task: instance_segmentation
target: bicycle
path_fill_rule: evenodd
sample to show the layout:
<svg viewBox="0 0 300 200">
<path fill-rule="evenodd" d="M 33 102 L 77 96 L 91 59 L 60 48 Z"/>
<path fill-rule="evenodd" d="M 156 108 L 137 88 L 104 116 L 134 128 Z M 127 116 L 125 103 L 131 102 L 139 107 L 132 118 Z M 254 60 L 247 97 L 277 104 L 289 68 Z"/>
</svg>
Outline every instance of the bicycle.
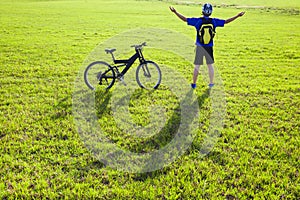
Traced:
<svg viewBox="0 0 300 200">
<path fill-rule="evenodd" d="M 119 60 L 115 59 L 113 53 L 117 49 L 105 49 L 106 54 L 111 54 L 114 65 L 112 66 L 105 62 L 101 61 L 96 61 L 88 65 L 84 73 L 84 79 L 86 84 L 90 89 L 95 90 L 97 86 L 103 88 L 103 87 L 107 90 L 111 88 L 114 84 L 117 79 L 121 81 L 125 86 L 126 84 L 124 81 L 124 76 L 138 58 L 140 63 L 136 70 L 136 80 L 138 84 L 141 88 L 149 89 L 152 88 L 157 89 L 161 82 L 161 71 L 158 65 L 154 62 L 149 60 L 145 60 L 142 52 L 143 46 L 147 46 L 145 42 L 139 45 L 132 45 L 135 49 L 135 53 L 129 59 L 125 60 Z M 126 67 L 120 72 L 119 67 Z"/>
</svg>

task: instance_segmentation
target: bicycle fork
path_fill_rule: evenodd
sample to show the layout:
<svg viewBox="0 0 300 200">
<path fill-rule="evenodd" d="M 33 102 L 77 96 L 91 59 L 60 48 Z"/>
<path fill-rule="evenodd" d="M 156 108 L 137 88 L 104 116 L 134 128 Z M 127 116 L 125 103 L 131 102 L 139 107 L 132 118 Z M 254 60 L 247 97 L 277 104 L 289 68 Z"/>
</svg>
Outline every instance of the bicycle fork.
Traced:
<svg viewBox="0 0 300 200">
<path fill-rule="evenodd" d="M 151 75 L 148 67 L 147 64 L 144 64 L 142 67 L 144 74 L 145 77 L 151 78 Z"/>
</svg>

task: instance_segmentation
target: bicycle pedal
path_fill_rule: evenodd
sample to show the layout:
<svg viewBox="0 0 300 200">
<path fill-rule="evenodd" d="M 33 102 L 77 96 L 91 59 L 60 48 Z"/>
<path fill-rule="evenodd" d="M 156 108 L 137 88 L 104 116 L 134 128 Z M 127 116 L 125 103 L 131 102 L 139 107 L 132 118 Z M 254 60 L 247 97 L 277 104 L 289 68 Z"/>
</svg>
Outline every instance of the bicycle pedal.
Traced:
<svg viewBox="0 0 300 200">
<path fill-rule="evenodd" d="M 119 79 L 125 87 L 126 86 L 128 85 L 126 84 L 123 77 L 120 77 Z"/>
</svg>

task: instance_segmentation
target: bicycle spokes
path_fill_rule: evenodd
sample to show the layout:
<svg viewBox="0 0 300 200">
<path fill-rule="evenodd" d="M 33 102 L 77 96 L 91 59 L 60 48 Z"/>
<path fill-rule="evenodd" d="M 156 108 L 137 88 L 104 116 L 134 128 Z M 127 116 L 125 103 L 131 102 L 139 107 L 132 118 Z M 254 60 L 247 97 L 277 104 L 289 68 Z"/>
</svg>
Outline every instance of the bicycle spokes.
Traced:
<svg viewBox="0 0 300 200">
<path fill-rule="evenodd" d="M 102 77 L 102 72 L 100 72 L 97 74 L 97 78 L 100 82 Z"/>
<path fill-rule="evenodd" d="M 90 89 L 94 90 L 97 88 L 95 87 L 100 87 L 106 89 L 110 88 L 113 85 L 115 77 L 115 74 L 111 66 L 104 62 L 98 61 L 93 63 L 92 63 L 88 66 L 86 70 L 85 69 L 84 78 L 86 83 Z"/>
<path fill-rule="evenodd" d="M 148 89 L 152 88 L 156 89 L 159 85 L 161 81 L 161 72 L 157 64 L 151 61 L 146 61 L 146 62 L 138 66 L 136 73 L 136 79 L 140 87 Z"/>
</svg>

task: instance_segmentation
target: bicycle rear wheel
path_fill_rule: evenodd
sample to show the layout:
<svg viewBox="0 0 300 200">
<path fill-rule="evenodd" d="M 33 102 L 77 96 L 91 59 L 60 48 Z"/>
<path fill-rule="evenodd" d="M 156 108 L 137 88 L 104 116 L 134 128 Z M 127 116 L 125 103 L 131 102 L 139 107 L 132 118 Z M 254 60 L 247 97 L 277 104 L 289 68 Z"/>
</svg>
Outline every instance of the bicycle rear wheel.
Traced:
<svg viewBox="0 0 300 200">
<path fill-rule="evenodd" d="M 84 80 L 86 84 L 90 89 L 94 90 L 97 88 L 104 89 L 108 89 L 112 87 L 115 81 L 115 73 L 112 67 L 108 64 L 104 62 L 100 61 L 96 61 L 87 66 L 84 73 Z"/>
<path fill-rule="evenodd" d="M 152 61 L 147 61 L 138 66 L 138 67 L 136 71 L 136 80 L 139 86 L 142 88 L 148 89 L 152 88 L 157 89 L 161 82 L 161 71 L 158 65 Z"/>
</svg>

